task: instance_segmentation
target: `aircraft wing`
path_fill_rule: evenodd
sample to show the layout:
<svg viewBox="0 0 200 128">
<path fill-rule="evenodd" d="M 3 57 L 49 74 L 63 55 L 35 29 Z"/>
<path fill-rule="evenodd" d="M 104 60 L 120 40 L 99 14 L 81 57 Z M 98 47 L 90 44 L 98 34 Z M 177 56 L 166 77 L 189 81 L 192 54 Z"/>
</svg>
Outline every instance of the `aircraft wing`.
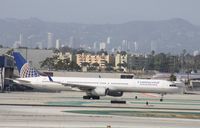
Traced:
<svg viewBox="0 0 200 128">
<path fill-rule="evenodd" d="M 55 81 L 51 81 L 51 82 L 61 84 L 65 86 L 68 86 L 72 88 L 77 88 L 81 90 L 91 90 L 97 88 L 94 86 L 86 85 L 82 84 L 70 83 L 64 83 Z"/>
<path fill-rule="evenodd" d="M 30 84 L 30 81 L 22 80 L 17 79 L 5 78 L 6 79 L 11 81 L 17 84 L 26 85 L 26 84 Z"/>
<path fill-rule="evenodd" d="M 89 90 L 97 88 L 96 87 L 82 84 L 66 83 L 62 83 L 58 82 L 61 84 L 65 86 L 70 86 L 72 88 L 77 88 L 81 90 Z"/>
</svg>

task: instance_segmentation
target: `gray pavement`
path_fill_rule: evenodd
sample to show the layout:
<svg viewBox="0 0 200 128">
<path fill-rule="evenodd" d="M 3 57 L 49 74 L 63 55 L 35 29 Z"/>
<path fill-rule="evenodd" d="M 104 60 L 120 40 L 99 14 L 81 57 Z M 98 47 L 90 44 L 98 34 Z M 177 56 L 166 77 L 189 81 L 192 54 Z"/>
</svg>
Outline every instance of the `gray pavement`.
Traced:
<svg viewBox="0 0 200 128">
<path fill-rule="evenodd" d="M 38 127 L 45 128 L 62 128 L 67 127 L 72 128 L 76 127 L 77 128 L 105 128 L 110 125 L 113 128 L 128 128 L 170 128 L 199 128 L 200 124 L 200 95 L 169 95 L 165 96 L 164 102 L 159 102 L 160 95 L 155 95 L 132 93 L 128 93 L 124 95 L 122 99 L 127 101 L 127 104 L 111 104 L 110 101 L 112 99 L 119 99 L 121 98 L 103 97 L 100 101 L 88 100 L 83 100 L 82 97 L 85 94 L 82 92 L 73 92 L 51 93 L 25 92 L 13 92 L 9 93 L 0 93 L 0 127 L 9 128 L 34 128 Z M 150 105 L 146 106 L 144 102 L 149 101 Z M 133 96 L 137 95 L 139 99 L 135 100 Z"/>
</svg>

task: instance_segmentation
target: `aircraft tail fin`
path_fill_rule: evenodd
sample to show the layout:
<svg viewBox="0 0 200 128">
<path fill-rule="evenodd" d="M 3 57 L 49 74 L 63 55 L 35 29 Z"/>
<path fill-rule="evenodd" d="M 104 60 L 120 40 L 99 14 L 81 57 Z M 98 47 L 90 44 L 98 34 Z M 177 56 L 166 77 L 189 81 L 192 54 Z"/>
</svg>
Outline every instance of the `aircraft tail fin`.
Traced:
<svg viewBox="0 0 200 128">
<path fill-rule="evenodd" d="M 53 82 L 53 80 L 49 75 L 48 77 L 50 82 Z"/>
<path fill-rule="evenodd" d="M 37 70 L 30 66 L 30 65 L 24 57 L 18 52 L 13 52 L 14 59 L 16 63 L 17 68 L 19 72 L 20 77 L 22 78 L 31 77 L 37 77 L 39 76 L 39 72 Z"/>
</svg>

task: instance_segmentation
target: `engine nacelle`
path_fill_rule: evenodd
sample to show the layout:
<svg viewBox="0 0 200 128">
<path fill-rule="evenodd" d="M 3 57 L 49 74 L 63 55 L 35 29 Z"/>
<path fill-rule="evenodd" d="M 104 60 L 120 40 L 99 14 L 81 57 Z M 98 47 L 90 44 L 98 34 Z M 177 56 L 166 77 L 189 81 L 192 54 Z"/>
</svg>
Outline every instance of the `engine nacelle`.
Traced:
<svg viewBox="0 0 200 128">
<path fill-rule="evenodd" d="M 106 89 L 103 87 L 98 87 L 96 88 L 92 90 L 91 90 L 90 94 L 91 92 L 91 95 L 98 96 L 105 96 L 106 94 Z"/>
<path fill-rule="evenodd" d="M 116 97 L 120 97 L 124 94 L 123 93 L 122 91 L 113 91 L 109 90 L 107 94 L 107 95 Z"/>
</svg>

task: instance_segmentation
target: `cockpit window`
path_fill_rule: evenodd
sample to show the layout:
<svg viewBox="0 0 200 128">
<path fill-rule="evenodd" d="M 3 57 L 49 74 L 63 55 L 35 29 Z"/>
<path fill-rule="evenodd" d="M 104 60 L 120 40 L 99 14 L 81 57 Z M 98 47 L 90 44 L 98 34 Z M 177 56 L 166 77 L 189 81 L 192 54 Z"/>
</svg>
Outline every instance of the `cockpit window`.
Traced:
<svg viewBox="0 0 200 128">
<path fill-rule="evenodd" d="M 174 84 L 172 84 L 168 86 L 172 87 L 176 87 L 176 85 Z"/>
</svg>

